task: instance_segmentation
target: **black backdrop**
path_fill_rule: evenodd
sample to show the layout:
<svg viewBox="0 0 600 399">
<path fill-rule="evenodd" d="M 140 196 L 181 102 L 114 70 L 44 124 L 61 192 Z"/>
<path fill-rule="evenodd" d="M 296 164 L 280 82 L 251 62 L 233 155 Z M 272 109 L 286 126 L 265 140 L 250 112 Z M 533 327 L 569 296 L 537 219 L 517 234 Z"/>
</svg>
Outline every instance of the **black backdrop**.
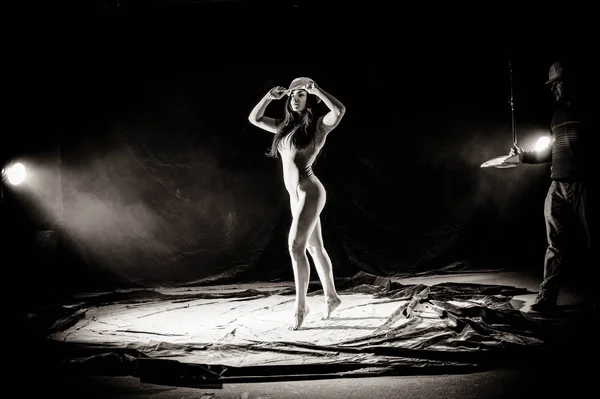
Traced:
<svg viewBox="0 0 600 399">
<path fill-rule="evenodd" d="M 553 103 L 545 83 L 549 64 L 566 51 L 573 52 L 574 42 L 552 45 L 543 37 L 506 35 L 506 26 L 492 24 L 483 32 L 484 19 L 459 31 L 431 23 L 417 31 L 398 25 L 386 25 L 386 32 L 366 32 L 366 22 L 336 24 L 307 2 L 280 2 L 278 6 L 264 2 L 197 2 L 194 7 L 134 7 L 131 2 L 105 2 L 84 11 L 85 18 L 41 22 L 27 46 L 15 44 L 10 115 L 15 135 L 3 149 L 4 161 L 25 160 L 38 180 L 7 190 L 3 204 L 5 232 L 11 232 L 3 262 L 14 266 L 20 283 L 37 279 L 41 285 L 75 289 L 111 285 L 192 284 L 293 278 L 286 246 L 290 216 L 279 161 L 265 157 L 271 136 L 248 124 L 246 117 L 256 102 L 272 85 L 286 85 L 296 76 L 308 76 L 347 105 L 347 116 L 331 136 L 314 169 L 329 193 L 322 219 L 326 245 L 333 260 L 336 277 L 348 276 L 360 271 L 387 276 L 450 271 L 541 269 L 544 248 L 543 203 L 549 176 L 547 165 L 502 169 L 481 169 L 481 162 L 508 152 L 512 141 L 509 59 L 512 66 L 512 84 L 519 143 L 528 148 L 547 131 Z M 282 108 L 275 103 L 266 113 L 276 115 Z M 579 41 L 578 54 L 585 54 L 587 41 Z"/>
</svg>

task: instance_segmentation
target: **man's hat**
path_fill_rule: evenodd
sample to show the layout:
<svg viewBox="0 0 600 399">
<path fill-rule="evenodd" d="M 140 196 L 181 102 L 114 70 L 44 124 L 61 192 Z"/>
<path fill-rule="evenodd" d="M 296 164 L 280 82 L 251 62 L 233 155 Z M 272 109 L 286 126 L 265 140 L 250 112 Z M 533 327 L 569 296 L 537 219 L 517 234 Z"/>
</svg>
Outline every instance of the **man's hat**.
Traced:
<svg viewBox="0 0 600 399">
<path fill-rule="evenodd" d="M 563 66 L 562 62 L 558 61 L 556 61 L 556 62 L 552 64 L 549 70 L 549 80 L 544 84 L 550 84 L 558 80 L 560 80 L 564 78 Z"/>
</svg>

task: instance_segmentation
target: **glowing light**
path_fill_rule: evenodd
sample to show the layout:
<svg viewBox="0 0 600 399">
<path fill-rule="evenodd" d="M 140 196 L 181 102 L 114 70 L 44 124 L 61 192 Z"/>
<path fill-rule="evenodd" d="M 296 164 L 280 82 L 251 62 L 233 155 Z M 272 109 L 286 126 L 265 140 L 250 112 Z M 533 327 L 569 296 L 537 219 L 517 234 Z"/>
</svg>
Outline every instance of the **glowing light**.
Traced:
<svg viewBox="0 0 600 399">
<path fill-rule="evenodd" d="M 535 148 L 536 151 L 542 151 L 546 149 L 547 149 L 551 142 L 551 141 L 550 137 L 546 136 L 542 136 L 536 141 Z"/>
<path fill-rule="evenodd" d="M 3 170 L 9 182 L 14 185 L 19 185 L 25 180 L 26 176 L 26 169 L 24 165 L 20 163 L 16 163 Z"/>
</svg>

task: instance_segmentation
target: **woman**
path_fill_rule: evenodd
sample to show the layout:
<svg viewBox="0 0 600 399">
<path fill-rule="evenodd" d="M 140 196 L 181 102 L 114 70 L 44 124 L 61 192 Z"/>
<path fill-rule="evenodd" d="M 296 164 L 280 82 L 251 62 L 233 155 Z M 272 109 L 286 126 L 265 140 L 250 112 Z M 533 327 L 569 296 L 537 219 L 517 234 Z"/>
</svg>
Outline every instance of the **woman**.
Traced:
<svg viewBox="0 0 600 399">
<path fill-rule="evenodd" d="M 272 89 L 255 105 L 248 118 L 252 124 L 274 134 L 271 150 L 268 155 L 275 158 L 280 157 L 282 161 L 284 182 L 290 197 L 291 212 L 293 217 L 289 234 L 288 243 L 294 274 L 296 295 L 294 319 L 290 329 L 295 330 L 300 328 L 309 310 L 306 304 L 306 299 L 310 275 L 310 267 L 307 250 L 313 260 L 325 294 L 324 319 L 328 319 L 341 302 L 335 288 L 330 257 L 324 247 L 321 228 L 320 215 L 326 201 L 326 192 L 323 185 L 313 172 L 312 166 L 325 143 L 327 136 L 340 122 L 345 113 L 345 107 L 341 102 L 323 90 L 311 79 L 303 77 L 293 80 L 287 90 L 279 86 Z M 274 119 L 263 115 L 270 101 L 282 99 L 286 95 L 288 96 L 285 106 L 285 114 L 283 119 Z M 320 100 L 329 108 L 327 114 L 316 119 L 313 113 L 313 108 Z"/>
</svg>

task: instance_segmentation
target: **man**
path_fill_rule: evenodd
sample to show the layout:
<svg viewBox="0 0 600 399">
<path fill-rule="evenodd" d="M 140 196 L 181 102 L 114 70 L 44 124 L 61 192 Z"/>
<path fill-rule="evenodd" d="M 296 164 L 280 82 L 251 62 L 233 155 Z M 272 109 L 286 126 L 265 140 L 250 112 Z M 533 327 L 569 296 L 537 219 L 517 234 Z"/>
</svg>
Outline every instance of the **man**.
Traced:
<svg viewBox="0 0 600 399">
<path fill-rule="evenodd" d="M 592 146 L 592 142 L 589 122 L 578 95 L 578 83 L 574 71 L 569 64 L 557 60 L 549 69 L 549 78 L 547 82 L 555 98 L 557 105 L 551 120 L 551 145 L 544 151 L 525 151 L 515 143 L 511 149 L 510 155 L 518 154 L 519 162 L 527 164 L 551 163 L 551 182 L 545 201 L 544 212 L 547 240 L 547 246 L 544 262 L 544 276 L 537 296 L 531 306 L 532 310 L 541 312 L 550 311 L 556 307 L 559 291 L 561 273 L 567 265 L 574 266 L 574 259 L 585 259 L 583 266 L 591 273 L 595 273 L 595 268 L 589 263 L 591 242 L 590 231 L 590 210 L 591 182 L 590 157 L 586 154 Z M 596 280 L 590 274 L 583 278 L 588 281 Z"/>
</svg>

